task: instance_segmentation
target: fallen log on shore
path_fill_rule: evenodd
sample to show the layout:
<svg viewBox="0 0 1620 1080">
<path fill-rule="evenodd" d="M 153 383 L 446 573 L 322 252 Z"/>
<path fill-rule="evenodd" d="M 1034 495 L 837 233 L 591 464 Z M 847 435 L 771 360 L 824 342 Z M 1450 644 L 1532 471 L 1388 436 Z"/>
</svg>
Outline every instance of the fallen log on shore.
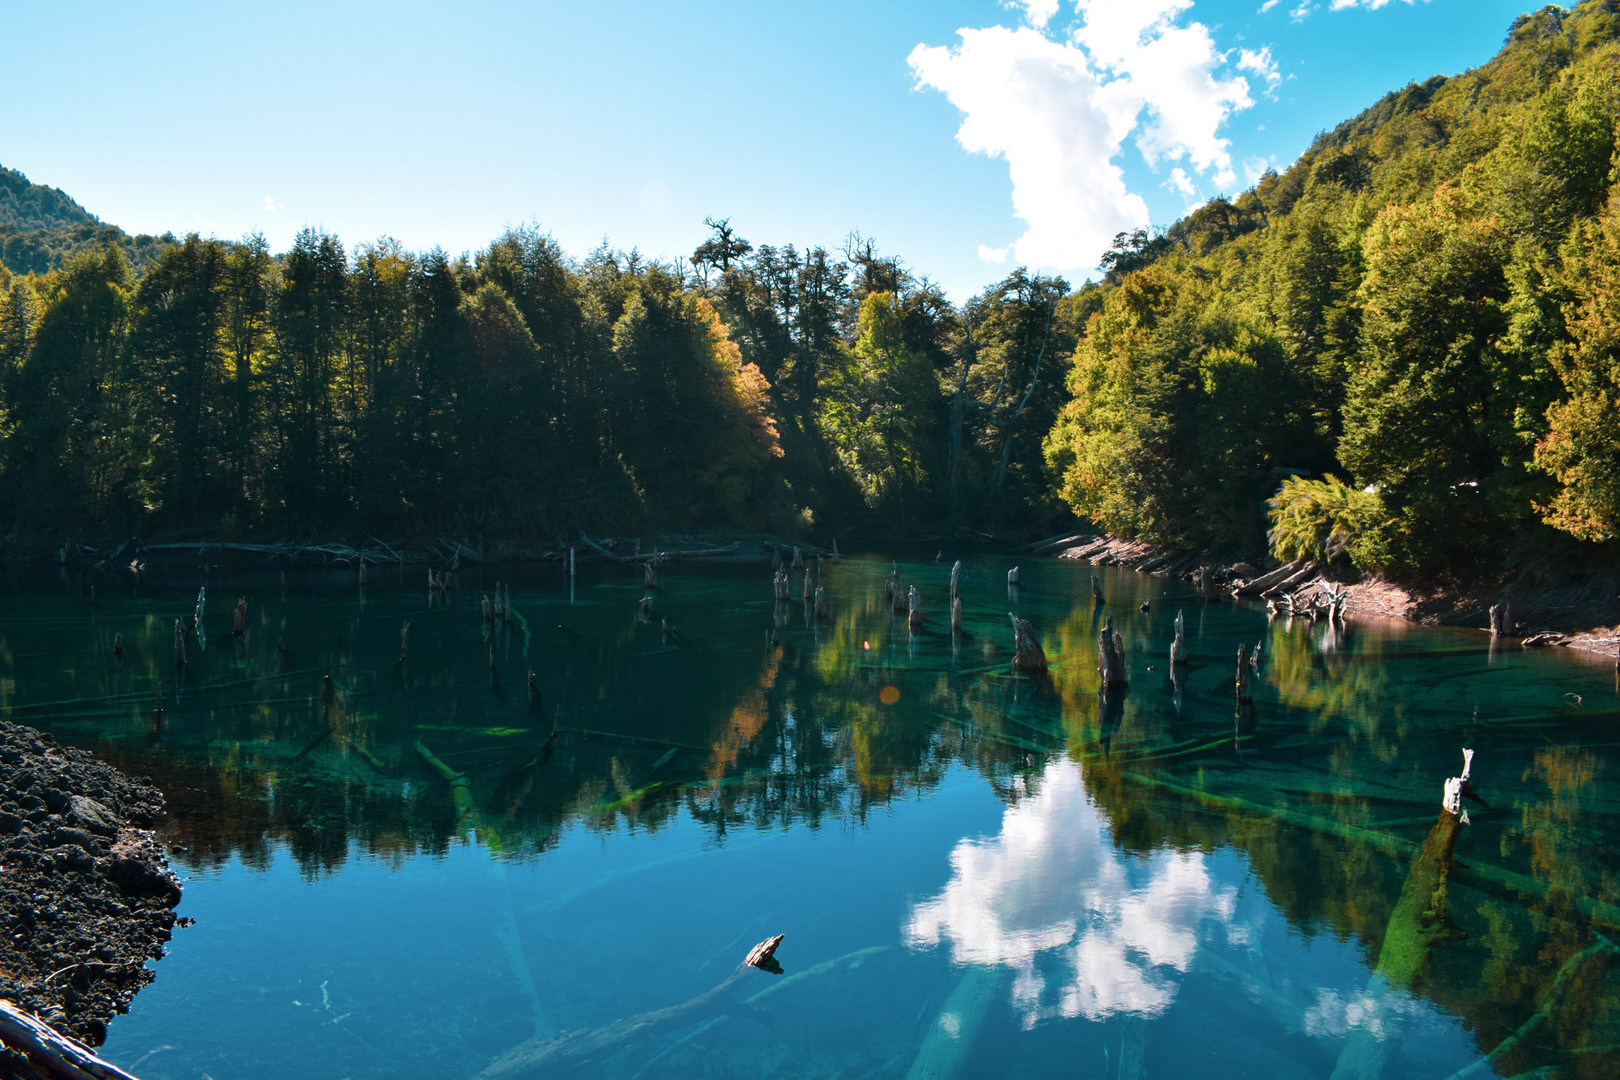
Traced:
<svg viewBox="0 0 1620 1080">
<path fill-rule="evenodd" d="M 5 1075 L 23 1080 L 137 1080 L 130 1074 L 97 1056 L 85 1044 L 60 1033 L 7 1000 L 0 1000 L 0 1043 L 22 1058 L 4 1061 Z"/>
</svg>

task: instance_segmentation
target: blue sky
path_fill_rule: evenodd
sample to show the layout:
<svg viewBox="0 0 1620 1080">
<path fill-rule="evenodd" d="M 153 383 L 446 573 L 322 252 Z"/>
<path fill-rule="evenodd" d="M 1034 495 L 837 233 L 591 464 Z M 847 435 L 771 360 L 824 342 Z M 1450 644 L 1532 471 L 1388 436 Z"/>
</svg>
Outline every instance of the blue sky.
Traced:
<svg viewBox="0 0 1620 1080">
<path fill-rule="evenodd" d="M 1021 264 L 1084 281 L 1110 235 L 1135 223 L 1167 224 L 1208 196 L 1242 190 L 1263 166 L 1286 167 L 1316 135 L 1409 81 L 1464 71 L 1491 58 L 1515 16 L 1541 5 L 1517 0 L 998 0 L 651 3 L 629 0 L 576 3 L 35 3 L 10 0 L 0 7 L 0 69 L 6 72 L 8 106 L 0 116 L 0 163 L 67 192 L 93 213 L 132 232 L 191 231 L 231 239 L 259 230 L 280 251 L 305 224 L 329 229 L 351 246 L 389 235 L 418 250 L 478 251 L 510 224 L 535 223 L 579 257 L 603 241 L 661 259 L 687 256 L 705 238 L 704 216 L 726 217 L 752 243 L 838 246 L 856 230 L 962 300 Z"/>
</svg>

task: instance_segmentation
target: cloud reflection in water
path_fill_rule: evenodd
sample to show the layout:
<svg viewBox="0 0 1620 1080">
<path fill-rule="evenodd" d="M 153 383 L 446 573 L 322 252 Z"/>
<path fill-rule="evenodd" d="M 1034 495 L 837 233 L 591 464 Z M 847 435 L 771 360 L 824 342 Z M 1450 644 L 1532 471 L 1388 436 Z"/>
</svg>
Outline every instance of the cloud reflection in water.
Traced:
<svg viewBox="0 0 1620 1080">
<path fill-rule="evenodd" d="M 939 895 L 915 905 L 905 929 L 906 942 L 916 949 L 947 943 L 956 964 L 1004 965 L 1014 972 L 1012 998 L 1027 1027 L 1051 1017 L 1101 1019 L 1115 1014 L 1158 1015 L 1171 1005 L 1178 987 L 1171 974 L 1188 972 L 1198 947 L 1200 930 L 1209 921 L 1223 926 L 1227 940 L 1238 944 L 1249 936 L 1235 921 L 1237 887 L 1215 883 L 1203 852 L 1163 849 L 1139 856 L 1115 850 L 1106 821 L 1085 792 L 1078 763 L 1054 760 L 1046 769 L 1035 795 L 1006 810 L 998 837 L 962 839 L 951 853 L 952 877 Z"/>
</svg>

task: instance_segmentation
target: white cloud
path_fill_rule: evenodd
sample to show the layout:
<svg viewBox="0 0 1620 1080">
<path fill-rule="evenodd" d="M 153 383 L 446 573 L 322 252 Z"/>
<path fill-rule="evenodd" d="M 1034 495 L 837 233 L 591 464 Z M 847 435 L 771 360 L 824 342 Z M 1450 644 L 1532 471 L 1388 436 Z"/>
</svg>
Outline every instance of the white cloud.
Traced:
<svg viewBox="0 0 1620 1080">
<path fill-rule="evenodd" d="M 1024 8 L 1026 21 L 1035 28 L 1044 28 L 1059 9 L 1059 0 L 1008 0 L 1007 7 L 1020 7 Z"/>
<path fill-rule="evenodd" d="M 1274 162 L 1266 158 L 1256 157 L 1244 158 L 1243 165 L 1246 182 L 1252 187 L 1264 176 L 1267 171 L 1275 168 Z"/>
<path fill-rule="evenodd" d="M 1094 266 L 1116 233 L 1143 227 L 1150 223 L 1146 202 L 1126 189 L 1122 170 L 1112 162 L 1135 121 L 1134 112 L 1112 102 L 1088 64 L 1085 54 L 1073 44 L 1054 41 L 1033 28 L 961 29 L 961 44 L 955 48 L 918 46 L 907 59 L 919 85 L 942 91 L 964 114 L 956 139 L 965 150 L 1007 160 L 1012 181 L 1014 212 L 1028 227 L 1013 246 L 1020 263 L 1063 269 Z"/>
<path fill-rule="evenodd" d="M 283 204 L 272 196 L 266 195 L 263 199 L 261 206 L 263 211 L 273 213 L 282 209 Z"/>
<path fill-rule="evenodd" d="M 1298 21 L 1303 20 L 1311 14 L 1315 7 L 1309 0 L 1302 0 L 1289 14 L 1293 20 Z"/>
<path fill-rule="evenodd" d="M 1000 264 L 1005 262 L 1012 250 L 1010 246 L 999 248 L 992 248 L 981 243 L 978 247 L 978 257 L 985 262 L 995 264 Z"/>
<path fill-rule="evenodd" d="M 1240 48 L 1240 56 L 1237 66 L 1239 70 L 1250 71 L 1265 80 L 1267 93 L 1273 92 L 1283 79 L 1271 54 L 1268 44 L 1257 51 L 1244 48 Z"/>
<path fill-rule="evenodd" d="M 1129 857 L 1114 847 L 1101 813 L 1086 794 L 1079 764 L 1061 759 L 1046 766 L 1037 795 L 1007 810 L 997 838 L 962 840 L 951 853 L 952 876 L 939 895 L 914 906 L 905 929 L 906 942 L 916 949 L 946 943 L 956 964 L 1001 965 L 1013 969 L 1012 1002 L 1027 1026 L 1052 1017 L 1099 1019 L 1119 1013 L 1153 1016 L 1169 1007 L 1179 989 L 1175 975 L 1189 972 L 1207 926 L 1225 925 L 1229 943 L 1250 940 L 1236 920 L 1237 888 L 1215 883 L 1204 852 L 1167 849 Z"/>
<path fill-rule="evenodd" d="M 1165 186 L 1178 193 L 1190 200 L 1196 195 L 1196 187 L 1183 169 L 1178 167 L 1173 169 Z"/>
<path fill-rule="evenodd" d="M 1281 0 L 1266 0 L 1258 10 L 1257 14 L 1265 14 L 1275 7 Z"/>
<path fill-rule="evenodd" d="M 1372 10 L 1376 10 L 1388 5 L 1394 0 L 1331 0 L 1330 11 L 1338 11 L 1356 8 L 1362 8 Z M 1409 6 L 1413 4 L 1415 0 L 1400 0 Z M 1425 4 L 1429 0 L 1423 0 Z"/>
<path fill-rule="evenodd" d="M 1199 22 L 1181 23 L 1193 0 L 1075 0 L 1076 23 L 1066 35 L 1045 29 L 1058 10 L 1057 0 L 1017 0 L 1030 25 L 959 30 L 959 46 L 917 46 L 907 58 L 918 87 L 940 90 L 964 113 L 956 138 L 965 150 L 1007 160 L 1012 181 L 1014 212 L 1028 227 L 1012 248 L 1024 264 L 1065 270 L 1093 268 L 1116 234 L 1149 225 L 1146 201 L 1129 189 L 1117 160 L 1130 136 L 1150 168 L 1186 161 L 1222 189 L 1236 186 L 1229 141 L 1218 133 L 1231 114 L 1254 104 L 1243 74 L 1224 74 L 1230 54 L 1218 50 L 1210 30 Z M 1279 80 L 1268 48 L 1241 51 L 1236 67 L 1265 79 L 1268 90 Z"/>
</svg>

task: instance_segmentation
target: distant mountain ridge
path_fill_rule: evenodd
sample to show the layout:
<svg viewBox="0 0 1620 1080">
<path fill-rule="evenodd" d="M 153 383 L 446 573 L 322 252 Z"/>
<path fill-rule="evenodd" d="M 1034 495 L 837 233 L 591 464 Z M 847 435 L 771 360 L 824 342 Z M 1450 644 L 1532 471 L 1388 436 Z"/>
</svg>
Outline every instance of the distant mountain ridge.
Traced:
<svg viewBox="0 0 1620 1080">
<path fill-rule="evenodd" d="M 61 266 L 72 254 L 114 242 L 122 246 L 132 265 L 140 266 L 165 245 L 176 242 L 172 234 L 132 236 L 117 226 L 105 224 L 60 189 L 30 182 L 23 173 L 0 165 L 0 264 L 15 273 L 46 273 Z"/>
<path fill-rule="evenodd" d="M 32 183 L 20 172 L 0 166 L 0 225 L 26 230 L 100 224 L 99 220 L 60 189 Z"/>
</svg>

